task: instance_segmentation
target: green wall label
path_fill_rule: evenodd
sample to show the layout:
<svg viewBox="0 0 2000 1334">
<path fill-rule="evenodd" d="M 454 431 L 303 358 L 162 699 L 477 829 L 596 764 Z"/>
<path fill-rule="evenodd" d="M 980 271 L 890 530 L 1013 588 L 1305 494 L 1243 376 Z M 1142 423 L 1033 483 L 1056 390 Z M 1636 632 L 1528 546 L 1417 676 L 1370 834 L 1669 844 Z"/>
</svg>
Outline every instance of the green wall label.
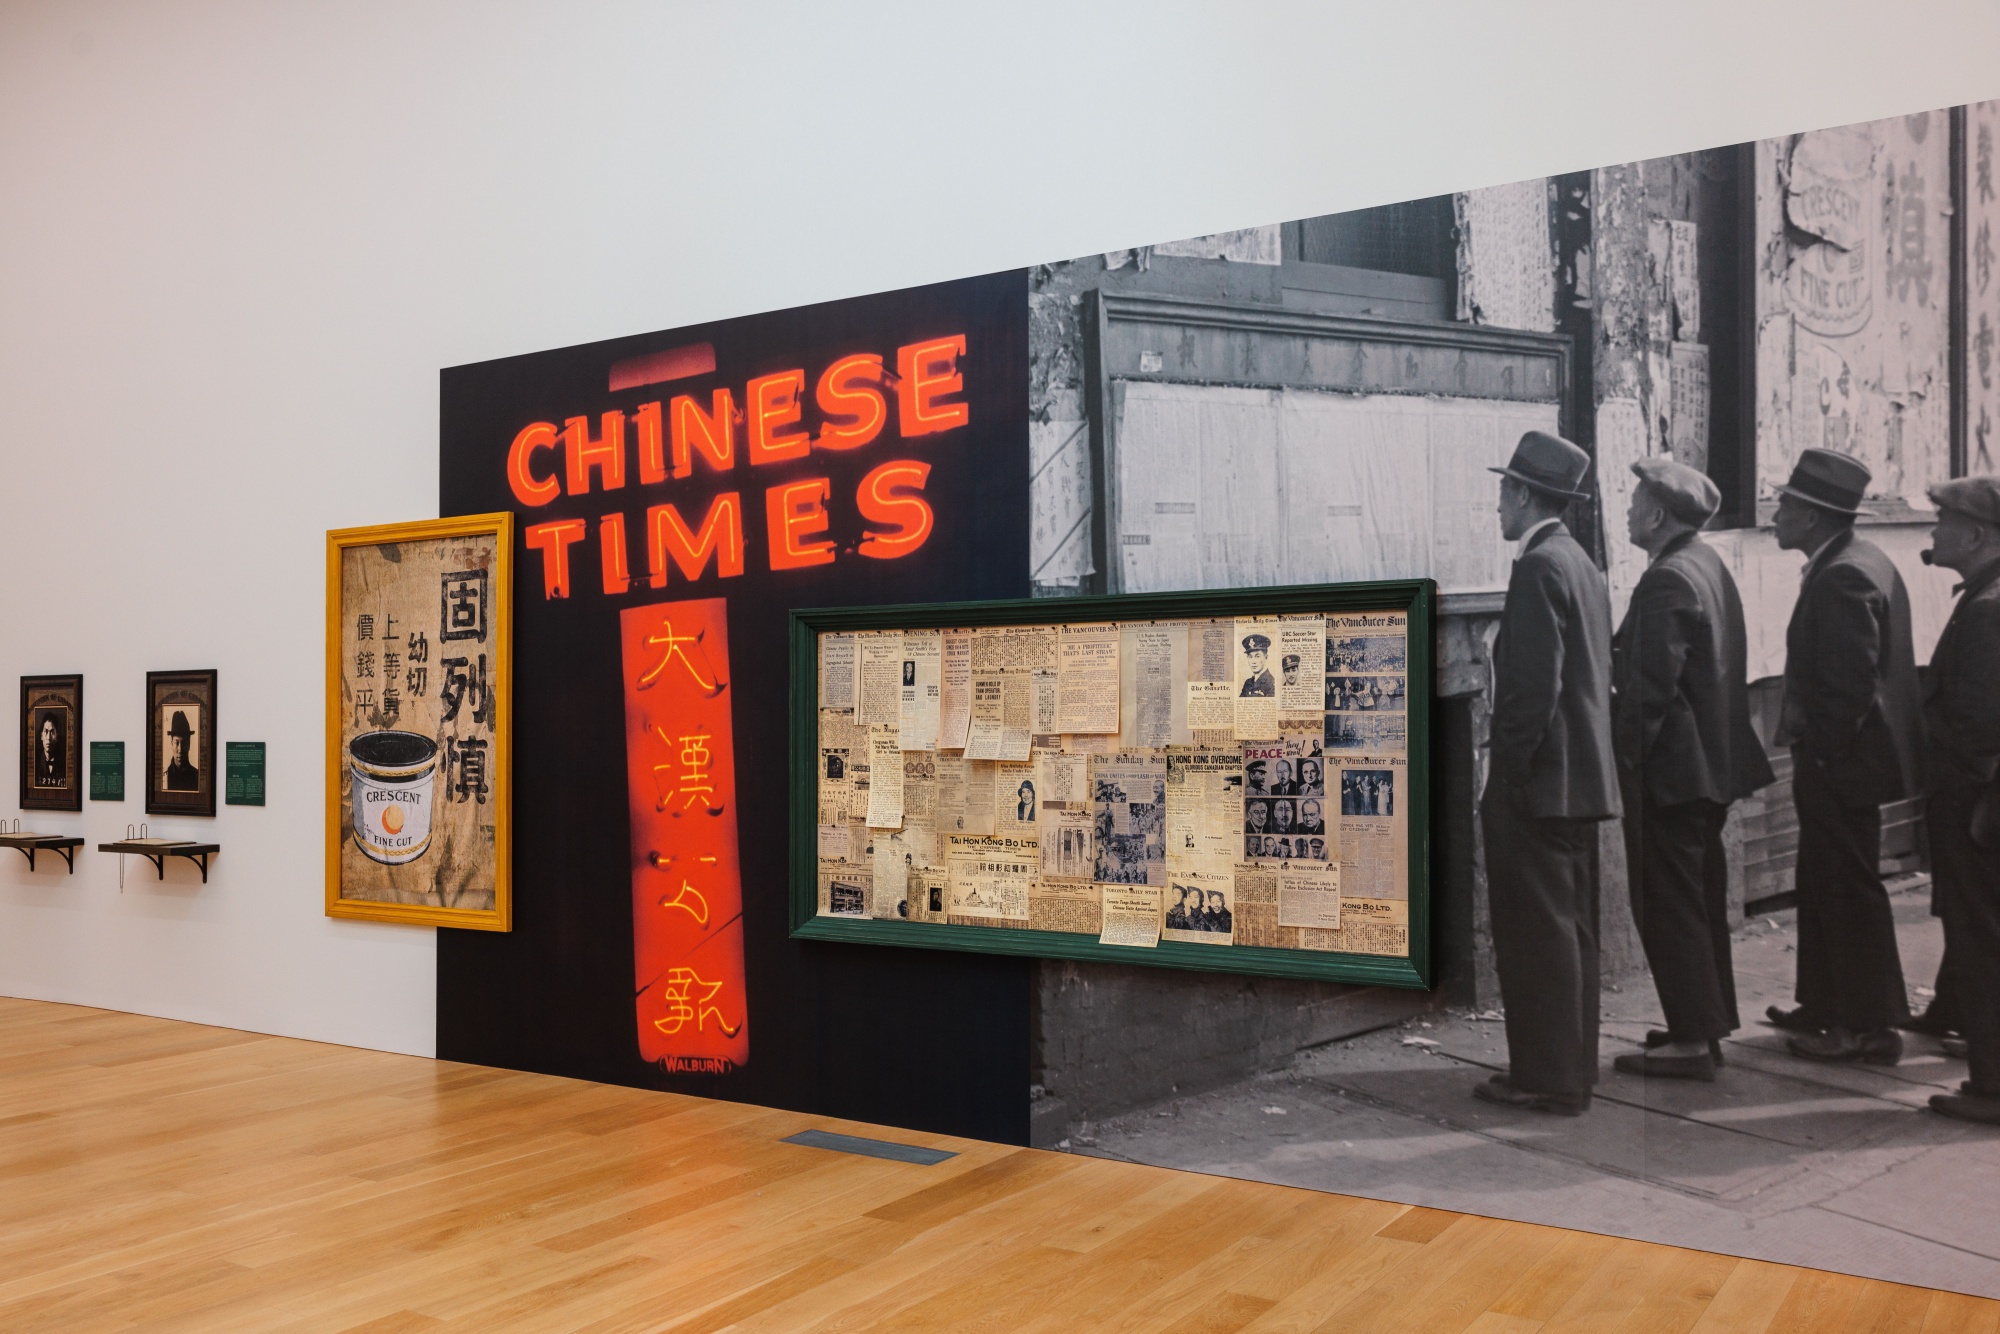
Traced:
<svg viewBox="0 0 2000 1334">
<path fill-rule="evenodd" d="M 225 804 L 263 806 L 265 801 L 266 742 L 227 742 L 225 746 Z"/>
<path fill-rule="evenodd" d="M 89 745 L 89 795 L 92 800 L 124 801 L 124 754 L 125 744 L 121 741 L 91 741 Z"/>
</svg>

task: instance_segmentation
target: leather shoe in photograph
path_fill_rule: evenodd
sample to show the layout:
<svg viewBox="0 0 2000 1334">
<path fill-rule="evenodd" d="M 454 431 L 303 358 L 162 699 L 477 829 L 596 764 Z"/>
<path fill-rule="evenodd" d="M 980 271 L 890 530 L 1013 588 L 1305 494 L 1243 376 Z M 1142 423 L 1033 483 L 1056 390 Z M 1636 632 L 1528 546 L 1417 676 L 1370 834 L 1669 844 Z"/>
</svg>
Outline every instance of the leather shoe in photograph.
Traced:
<svg viewBox="0 0 2000 1334">
<path fill-rule="evenodd" d="M 1674 1040 L 1666 1029 L 1651 1029 L 1646 1032 L 1643 1044 L 1648 1050 L 1667 1045 Z M 1710 1058 L 1714 1066 L 1721 1067 L 1727 1063 L 1719 1039 L 1710 1039 L 1709 1044 Z"/>
<path fill-rule="evenodd" d="M 1792 1053 L 1803 1058 L 1832 1063 L 1862 1063 L 1886 1066 L 1897 1065 L 1903 1053 L 1901 1035 L 1891 1028 L 1864 1034 L 1837 1027 L 1818 1033 L 1798 1034 L 1787 1040 Z"/>
<path fill-rule="evenodd" d="M 1951 1118 L 1990 1125 L 2000 1125 L 2000 1097 L 1967 1092 L 1958 1094 L 1936 1094 L 1929 1099 L 1929 1105 L 1933 1111 Z"/>
<path fill-rule="evenodd" d="M 1493 1075 L 1488 1081 L 1474 1086 L 1472 1092 L 1475 1097 L 1504 1106 L 1568 1116 L 1580 1116 L 1590 1108 L 1592 1095 L 1588 1091 L 1572 1094 L 1540 1093 L 1517 1089 L 1505 1074 Z"/>
<path fill-rule="evenodd" d="M 1802 1006 L 1787 1010 L 1774 1005 L 1767 1007 L 1766 1013 L 1768 1021 L 1777 1028 L 1795 1033 L 1816 1033 L 1824 1031 L 1825 1027 Z"/>
<path fill-rule="evenodd" d="M 1652 1078 L 1684 1079 L 1713 1082 L 1716 1076 L 1716 1063 L 1712 1056 L 1705 1054 L 1693 1056 L 1669 1056 L 1648 1051 L 1640 1053 L 1621 1054 L 1615 1057 L 1613 1065 L 1616 1071 Z"/>
<path fill-rule="evenodd" d="M 1934 1001 L 1921 1015 L 1914 1016 L 1897 1025 L 1904 1030 L 1941 1038 L 1955 1034 L 1958 1030 L 1950 1016 L 1942 1012 Z"/>
</svg>

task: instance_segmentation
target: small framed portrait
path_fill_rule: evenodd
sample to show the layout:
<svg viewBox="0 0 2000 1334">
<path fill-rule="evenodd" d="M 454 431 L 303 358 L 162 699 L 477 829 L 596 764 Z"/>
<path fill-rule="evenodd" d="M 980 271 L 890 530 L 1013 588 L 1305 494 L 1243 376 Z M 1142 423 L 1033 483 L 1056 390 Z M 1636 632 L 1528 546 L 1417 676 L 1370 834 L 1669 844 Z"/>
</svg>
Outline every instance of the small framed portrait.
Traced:
<svg viewBox="0 0 2000 1334">
<path fill-rule="evenodd" d="M 217 671 L 204 670 L 147 673 L 145 812 L 149 814 L 214 816 L 217 790 Z"/>
<path fill-rule="evenodd" d="M 21 677 L 21 738 L 20 807 L 24 810 L 81 811 L 86 775 L 82 758 L 83 681 L 80 675 Z"/>
</svg>

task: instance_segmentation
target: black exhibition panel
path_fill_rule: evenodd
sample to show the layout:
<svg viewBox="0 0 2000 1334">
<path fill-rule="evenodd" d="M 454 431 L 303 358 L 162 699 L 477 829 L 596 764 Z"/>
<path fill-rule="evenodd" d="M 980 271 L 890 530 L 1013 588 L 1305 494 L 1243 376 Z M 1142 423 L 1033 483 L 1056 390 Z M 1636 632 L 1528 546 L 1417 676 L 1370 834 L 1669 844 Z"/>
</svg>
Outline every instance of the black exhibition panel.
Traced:
<svg viewBox="0 0 2000 1334">
<path fill-rule="evenodd" d="M 1024 1144 L 1028 1116 L 1029 968 L 1027 961 L 792 938 L 788 904 L 789 614 L 794 607 L 1026 598 L 1028 584 L 1028 383 L 1026 274 L 1010 272 L 447 369 L 441 374 L 441 515 L 514 511 L 523 543 L 531 526 L 580 519 L 591 536 L 571 547 L 569 596 L 545 595 L 544 551 L 517 547 L 514 722 L 514 924 L 512 932 L 438 931 L 438 1056 L 453 1060 L 744 1101 L 917 1129 Z M 629 843 L 620 630 L 622 609 L 678 598 L 727 599 L 750 1049 L 747 1062 L 723 1073 L 673 1073 L 641 1059 L 635 1032 L 633 869 Z M 734 468 L 643 484 L 628 456 L 626 485 L 525 505 L 509 479 L 509 449 L 525 426 L 587 418 L 594 437 L 601 415 L 685 394 L 705 405 L 726 386 L 741 406 L 749 380 L 798 368 L 806 373 L 802 430 L 820 426 L 812 379 L 838 358 L 880 354 L 892 415 L 879 440 L 866 447 L 753 465 L 739 435 Z M 696 519 L 720 489 L 741 491 L 746 558 L 740 575 L 648 583 L 644 522 L 647 507 L 672 500 Z M 936 524 L 920 547 L 897 559 L 871 559 L 858 551 L 866 530 L 852 500 L 865 473 L 896 456 L 930 466 L 922 491 Z M 970 420 L 957 430 L 899 439 L 894 407 L 898 347 L 963 334 L 957 367 Z M 830 479 L 827 532 L 838 552 L 830 564 L 773 570 L 766 558 L 766 489 L 805 477 Z M 713 369 L 613 390 L 614 369 L 706 344 Z M 625 512 L 632 586 L 616 594 L 600 576 L 601 519 Z M 564 478 L 563 450 L 540 454 L 539 476 Z"/>
</svg>

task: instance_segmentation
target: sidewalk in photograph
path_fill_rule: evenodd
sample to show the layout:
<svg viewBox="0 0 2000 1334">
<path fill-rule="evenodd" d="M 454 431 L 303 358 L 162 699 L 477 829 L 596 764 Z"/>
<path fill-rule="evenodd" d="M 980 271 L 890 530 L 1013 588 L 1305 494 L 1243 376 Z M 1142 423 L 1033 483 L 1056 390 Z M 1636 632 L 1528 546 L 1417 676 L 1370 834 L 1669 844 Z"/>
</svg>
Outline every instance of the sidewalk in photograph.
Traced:
<svg viewBox="0 0 2000 1334">
<path fill-rule="evenodd" d="M 1725 1044 L 1727 1063 L 1715 1083 L 1645 1080 L 1611 1071 L 1614 1055 L 1638 1049 L 1645 1029 L 1662 1023 L 1651 980 L 1644 971 L 1609 980 L 1604 995 L 1603 1073 L 1593 1110 L 1577 1120 L 1495 1107 L 1470 1097 L 1471 1086 L 1507 1064 L 1503 1029 L 1498 1013 L 1445 1012 L 1304 1053 L 1291 1069 L 1073 1130 L 1074 1152 L 1569 1227 L 2000 1297 L 2000 1130 L 1947 1120 L 1924 1107 L 1931 1093 L 1956 1089 L 1967 1068 L 1930 1038 L 1906 1033 L 1905 1060 L 1894 1068 L 1819 1065 L 1789 1055 L 1782 1034 L 1762 1021 L 1766 1004 L 1792 1004 L 1795 913 L 1752 918 L 1737 934 L 1735 959 L 1743 1028 Z M 1894 899 L 1903 961 L 1915 1008 L 1927 1002 L 1943 942 L 1925 881 L 1914 877 Z"/>
</svg>

